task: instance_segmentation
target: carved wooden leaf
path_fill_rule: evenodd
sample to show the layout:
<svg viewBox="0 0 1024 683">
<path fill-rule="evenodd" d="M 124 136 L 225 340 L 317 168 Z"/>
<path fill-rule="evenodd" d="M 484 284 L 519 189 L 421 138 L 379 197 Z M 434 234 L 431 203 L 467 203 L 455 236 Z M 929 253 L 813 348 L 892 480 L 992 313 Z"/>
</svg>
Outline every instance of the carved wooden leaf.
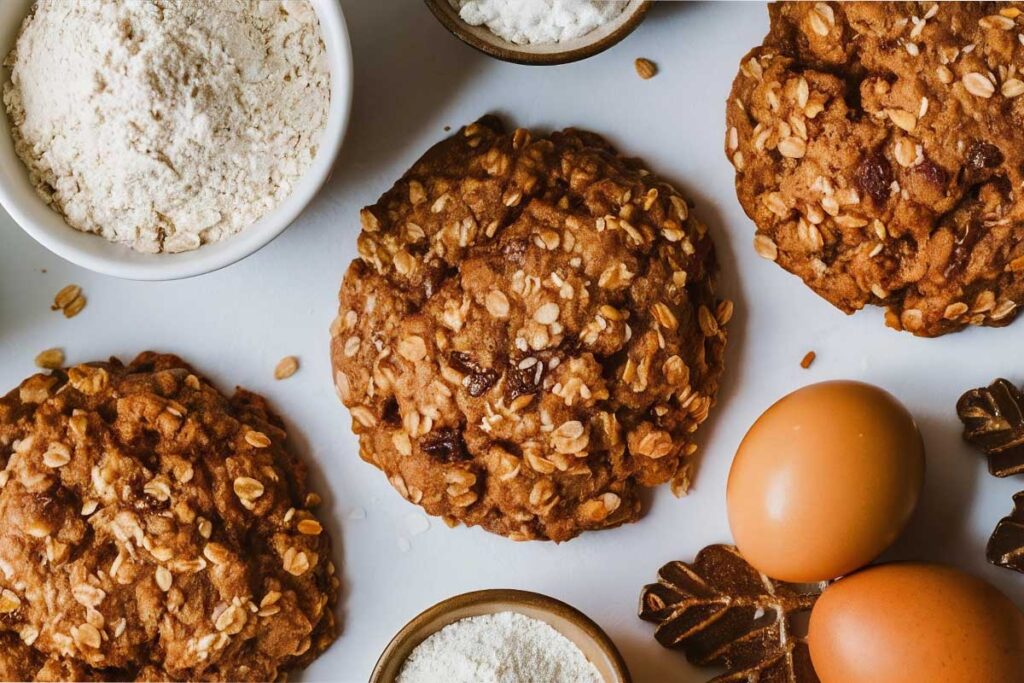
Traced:
<svg viewBox="0 0 1024 683">
<path fill-rule="evenodd" d="M 964 425 L 964 439 L 982 450 L 988 457 L 989 471 L 996 476 L 1003 477 L 1024 473 L 1024 394 L 1008 380 L 999 378 L 987 387 L 971 390 L 964 394 L 957 403 L 957 412 Z M 1024 490 L 1014 495 L 1014 511 L 998 523 L 987 545 L 986 556 L 991 563 L 1024 573 Z"/>
<path fill-rule="evenodd" d="M 1011 515 L 1000 520 L 989 540 L 986 551 L 987 558 L 991 563 L 1024 573 L 1024 490 L 1014 495 L 1014 509 Z"/>
<path fill-rule="evenodd" d="M 811 663 L 803 627 L 794 617 L 806 617 L 824 586 L 820 583 L 804 587 L 772 580 L 751 567 L 733 546 L 711 545 L 700 551 L 692 564 L 672 561 L 659 569 L 658 582 L 644 587 L 640 601 L 640 618 L 657 624 L 656 638 L 663 647 L 682 649 L 690 663 L 702 666 L 722 666 L 728 673 L 713 679 L 713 683 L 819 683 Z"/>
<path fill-rule="evenodd" d="M 957 412 L 965 426 L 963 435 L 965 440 L 982 450 L 988 457 L 989 470 L 994 476 L 1002 477 L 1024 473 L 1024 394 L 1007 380 L 1001 378 L 994 381 L 990 386 L 969 391 L 960 398 L 957 404 Z"/>
</svg>

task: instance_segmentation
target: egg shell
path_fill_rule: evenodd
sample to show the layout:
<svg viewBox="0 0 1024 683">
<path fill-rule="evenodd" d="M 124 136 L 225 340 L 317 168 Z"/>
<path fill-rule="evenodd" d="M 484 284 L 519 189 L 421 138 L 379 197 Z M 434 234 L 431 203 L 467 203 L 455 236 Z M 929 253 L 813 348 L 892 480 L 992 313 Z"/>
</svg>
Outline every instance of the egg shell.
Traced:
<svg viewBox="0 0 1024 683">
<path fill-rule="evenodd" d="M 833 579 L 867 565 L 893 543 L 907 523 L 919 497 L 925 473 L 923 440 L 910 414 L 892 395 L 872 385 L 851 381 L 830 381 L 804 387 L 780 399 L 760 416 L 744 437 L 731 467 L 727 490 L 728 517 L 736 545 L 752 565 L 771 578 L 792 582 L 814 582 Z"/>
<path fill-rule="evenodd" d="M 812 662 L 823 683 L 1024 683 L 1024 616 L 1008 598 L 985 581 L 955 569 L 933 564 L 899 563 L 868 568 L 829 585 L 812 610 L 808 637 Z"/>
</svg>

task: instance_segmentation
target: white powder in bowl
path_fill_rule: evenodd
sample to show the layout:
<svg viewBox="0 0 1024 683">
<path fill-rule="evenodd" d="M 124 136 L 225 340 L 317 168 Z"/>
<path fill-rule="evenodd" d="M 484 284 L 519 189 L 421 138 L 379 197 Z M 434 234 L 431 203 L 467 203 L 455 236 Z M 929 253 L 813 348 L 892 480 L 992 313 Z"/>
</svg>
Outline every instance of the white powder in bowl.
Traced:
<svg viewBox="0 0 1024 683">
<path fill-rule="evenodd" d="M 628 0 L 448 0 L 453 7 L 457 9 L 462 20 L 473 26 L 485 25 L 490 31 L 507 41 L 520 45 L 565 42 L 585 35 L 620 15 L 628 3 Z"/>
<path fill-rule="evenodd" d="M 193 249 L 245 229 L 284 199 L 314 158 L 329 106 L 330 75 L 317 17 L 306 0 L 40 0 L 26 21 L 6 65 L 12 69 L 3 93 L 17 151 L 40 195 L 76 229 L 96 233 L 144 252 L 176 252 Z"/>
<path fill-rule="evenodd" d="M 514 612 L 501 612 L 459 620 L 446 626 L 426 639 L 415 648 L 403 666 L 396 683 L 536 683 L 603 683 L 601 675 L 575 644 L 545 622 Z"/>
</svg>

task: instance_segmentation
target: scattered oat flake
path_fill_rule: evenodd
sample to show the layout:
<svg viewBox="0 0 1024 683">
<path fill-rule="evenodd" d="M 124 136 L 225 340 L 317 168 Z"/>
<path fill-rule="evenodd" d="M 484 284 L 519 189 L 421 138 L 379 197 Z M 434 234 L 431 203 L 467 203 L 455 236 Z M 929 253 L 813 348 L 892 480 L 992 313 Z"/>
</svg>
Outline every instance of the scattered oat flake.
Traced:
<svg viewBox="0 0 1024 683">
<path fill-rule="evenodd" d="M 60 290 L 53 298 L 53 303 L 50 307 L 50 310 L 61 310 L 66 317 L 74 317 L 80 313 L 85 306 L 85 296 L 82 292 L 82 288 L 77 285 L 70 285 Z"/>
<path fill-rule="evenodd" d="M 55 295 L 51 310 L 62 310 L 65 317 L 70 318 L 78 314 L 84 307 L 86 303 L 86 299 L 82 292 L 81 287 L 71 283 L 63 288 Z"/>
<path fill-rule="evenodd" d="M 804 369 L 808 369 L 812 365 L 816 358 L 816 353 L 813 351 L 809 351 L 803 358 L 800 363 L 801 367 Z"/>
<path fill-rule="evenodd" d="M 280 380 L 287 379 L 296 373 L 299 368 L 299 362 L 296 356 L 286 356 L 280 360 L 275 368 L 274 373 L 275 379 Z"/>
<path fill-rule="evenodd" d="M 79 294 L 72 302 L 63 308 L 63 313 L 66 318 L 71 318 L 75 316 L 83 310 L 86 304 L 86 299 L 83 295 Z"/>
<path fill-rule="evenodd" d="M 35 358 L 35 363 L 37 367 L 51 370 L 58 369 L 63 366 L 65 358 L 64 352 L 59 348 L 50 348 L 39 353 Z"/>
<path fill-rule="evenodd" d="M 366 518 L 366 511 L 361 507 L 356 507 L 351 510 L 347 515 L 349 519 L 354 520 L 360 520 Z"/>
<path fill-rule="evenodd" d="M 74 284 L 69 284 L 63 288 L 55 295 L 51 310 L 57 310 L 62 309 L 73 301 L 77 297 L 81 294 L 81 287 Z"/>
<path fill-rule="evenodd" d="M 637 73 L 642 79 L 646 80 L 655 76 L 658 71 L 657 65 L 652 61 L 646 58 L 636 58 L 634 65 Z"/>
</svg>

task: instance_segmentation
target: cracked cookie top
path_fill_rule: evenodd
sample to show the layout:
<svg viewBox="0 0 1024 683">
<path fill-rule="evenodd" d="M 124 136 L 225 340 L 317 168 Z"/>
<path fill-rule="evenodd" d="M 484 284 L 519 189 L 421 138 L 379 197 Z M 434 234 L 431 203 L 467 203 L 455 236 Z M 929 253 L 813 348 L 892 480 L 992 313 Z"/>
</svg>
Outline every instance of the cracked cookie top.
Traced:
<svg viewBox="0 0 1024 683">
<path fill-rule="evenodd" d="M 285 671 L 306 665 L 335 638 L 333 610 L 338 591 L 328 537 L 310 509 L 319 499 L 306 489 L 306 467 L 284 447 L 286 432 L 263 398 L 240 389 L 228 399 L 175 356 L 144 353 L 127 366 L 114 359 L 31 376 L 0 401 L 0 680 L 274 680 Z"/>
<path fill-rule="evenodd" d="M 566 540 L 585 530 L 615 526 L 640 517 L 639 489 L 669 481 L 678 495 L 689 485 L 695 433 L 717 395 L 731 304 L 714 296 L 715 255 L 711 237 L 676 191 L 633 160 L 622 158 L 598 135 L 571 129 L 539 137 L 522 128 L 507 134 L 497 120 L 487 116 L 433 147 L 374 205 L 363 210 L 358 259 L 350 265 L 341 287 L 339 313 L 331 328 L 336 390 L 351 412 L 362 458 L 381 469 L 402 496 L 452 524 L 477 525 L 515 539 Z"/>
<path fill-rule="evenodd" d="M 1024 18 L 1020 3 L 786 2 L 769 5 L 771 28 L 763 44 L 744 56 L 727 105 L 726 151 L 736 170 L 736 188 L 742 206 L 757 225 L 756 252 L 802 278 L 815 291 L 848 314 L 870 304 L 885 306 L 887 325 L 923 336 L 936 336 L 972 325 L 1003 326 L 1013 320 L 1024 297 L 1024 73 Z"/>
</svg>

